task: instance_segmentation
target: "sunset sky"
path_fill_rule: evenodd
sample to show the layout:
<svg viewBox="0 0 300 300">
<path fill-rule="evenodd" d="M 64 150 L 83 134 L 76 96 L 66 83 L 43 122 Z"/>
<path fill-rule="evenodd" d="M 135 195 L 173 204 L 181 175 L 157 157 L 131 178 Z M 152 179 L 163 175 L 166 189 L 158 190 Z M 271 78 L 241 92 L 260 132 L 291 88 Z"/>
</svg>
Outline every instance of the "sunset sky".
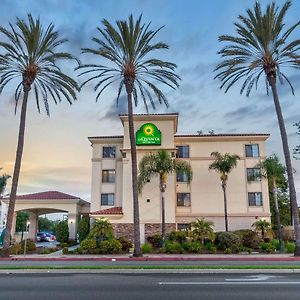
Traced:
<svg viewBox="0 0 300 300">
<path fill-rule="evenodd" d="M 72 0 L 1 0 L 0 15 L 0 25 L 7 27 L 9 22 L 15 23 L 16 17 L 25 18 L 27 13 L 40 17 L 45 27 L 52 21 L 63 37 L 68 38 L 69 42 L 63 49 L 71 52 L 84 62 L 91 59 L 80 54 L 80 48 L 94 46 L 90 38 L 97 35 L 96 28 L 104 17 L 112 22 L 119 19 L 126 19 L 131 12 L 136 17 L 142 13 L 144 22 L 152 21 L 152 28 L 166 25 L 159 35 L 157 41 L 162 40 L 170 45 L 170 50 L 162 53 L 162 58 L 170 60 L 178 65 L 178 73 L 182 79 L 180 89 L 173 91 L 165 89 L 170 105 L 170 109 L 159 105 L 154 113 L 179 112 L 179 132 L 193 134 L 202 129 L 205 134 L 212 129 L 217 133 L 270 133 L 271 136 L 267 143 L 268 154 L 276 153 L 282 158 L 281 142 L 272 97 L 265 94 L 265 86 L 261 84 L 258 91 L 253 91 L 249 98 L 239 95 L 240 83 L 226 94 L 219 88 L 220 82 L 214 79 L 213 69 L 220 60 L 216 53 L 220 48 L 217 37 L 222 34 L 233 34 L 236 17 L 255 5 L 253 0 L 213 0 L 209 1 L 189 0 L 111 0 L 107 1 L 97 0 L 76 1 Z M 43 110 L 40 115 L 36 108 L 34 98 L 30 97 L 26 131 L 25 145 L 18 194 L 51 190 L 57 190 L 79 196 L 86 200 L 90 200 L 91 163 L 91 148 L 87 136 L 122 134 L 122 126 L 117 114 L 126 112 L 126 97 L 121 97 L 120 106 L 116 107 L 116 87 L 112 86 L 102 97 L 99 102 L 95 104 L 95 94 L 90 84 L 81 90 L 77 100 L 72 106 L 63 102 L 58 105 L 50 104 L 51 116 L 47 117 Z M 11 84 L 0 96 L 0 165 L 5 173 L 12 174 L 15 157 L 20 111 L 15 116 L 13 95 L 15 85 Z M 287 71 L 296 90 L 294 97 L 286 85 L 278 87 L 291 149 L 300 143 L 294 123 L 300 121 L 300 71 Z M 294 2 L 286 18 L 287 25 L 291 25 L 299 21 L 300 1 Z M 300 161 L 293 160 L 298 197 L 300 201 Z M 77 73 L 73 71 L 75 64 L 69 64 L 64 67 L 68 74 L 76 77 Z M 141 102 L 139 107 L 135 109 L 135 113 L 145 113 Z M 300 38 L 299 27 L 292 38 Z M 281 5 L 285 1 L 276 1 Z M 270 1 L 260 1 L 264 4 Z"/>
</svg>

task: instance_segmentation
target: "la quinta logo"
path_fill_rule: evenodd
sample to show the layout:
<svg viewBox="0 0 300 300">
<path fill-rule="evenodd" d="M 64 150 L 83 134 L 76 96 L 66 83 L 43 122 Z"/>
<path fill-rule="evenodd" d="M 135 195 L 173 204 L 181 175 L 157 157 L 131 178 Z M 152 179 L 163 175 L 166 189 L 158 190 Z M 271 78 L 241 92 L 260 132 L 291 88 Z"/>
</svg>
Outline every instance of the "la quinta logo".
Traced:
<svg viewBox="0 0 300 300">
<path fill-rule="evenodd" d="M 161 145 L 161 132 L 154 124 L 150 123 L 145 123 L 147 124 L 142 125 L 138 131 L 136 133 L 136 145 Z"/>
</svg>

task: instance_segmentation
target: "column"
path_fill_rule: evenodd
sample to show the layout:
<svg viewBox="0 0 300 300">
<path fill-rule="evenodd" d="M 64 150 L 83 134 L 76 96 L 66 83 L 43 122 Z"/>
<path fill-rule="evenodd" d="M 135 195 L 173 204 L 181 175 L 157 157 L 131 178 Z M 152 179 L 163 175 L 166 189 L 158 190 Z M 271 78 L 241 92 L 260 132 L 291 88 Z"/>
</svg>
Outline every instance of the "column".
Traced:
<svg viewBox="0 0 300 300">
<path fill-rule="evenodd" d="M 37 230 L 38 224 L 38 214 L 32 212 L 28 213 L 30 214 L 29 220 L 30 224 L 29 225 L 29 229 L 28 238 L 34 241 L 36 241 Z"/>
<path fill-rule="evenodd" d="M 68 221 L 69 235 L 69 239 L 74 240 L 78 239 L 77 238 L 77 214 L 68 212 Z"/>
</svg>

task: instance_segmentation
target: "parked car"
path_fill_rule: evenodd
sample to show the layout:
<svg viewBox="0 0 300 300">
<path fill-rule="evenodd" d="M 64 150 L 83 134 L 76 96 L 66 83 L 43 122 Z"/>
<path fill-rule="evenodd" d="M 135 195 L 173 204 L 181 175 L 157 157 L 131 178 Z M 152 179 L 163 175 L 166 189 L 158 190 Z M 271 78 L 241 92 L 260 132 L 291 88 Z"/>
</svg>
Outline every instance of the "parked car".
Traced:
<svg viewBox="0 0 300 300">
<path fill-rule="evenodd" d="M 56 238 L 53 234 L 49 233 L 46 233 L 46 241 L 51 242 L 55 241 L 56 239 Z"/>
<path fill-rule="evenodd" d="M 39 242 L 43 242 L 47 241 L 46 236 L 47 238 L 46 233 L 42 232 L 38 232 L 36 237 L 36 241 Z"/>
</svg>

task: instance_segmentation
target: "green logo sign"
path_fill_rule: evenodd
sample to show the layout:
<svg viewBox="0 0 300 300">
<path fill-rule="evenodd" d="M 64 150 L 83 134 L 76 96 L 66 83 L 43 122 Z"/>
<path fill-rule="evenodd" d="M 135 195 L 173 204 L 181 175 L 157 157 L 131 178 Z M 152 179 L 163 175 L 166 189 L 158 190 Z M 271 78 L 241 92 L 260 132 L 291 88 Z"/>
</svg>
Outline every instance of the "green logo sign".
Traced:
<svg viewBox="0 0 300 300">
<path fill-rule="evenodd" d="M 161 145 L 161 132 L 154 124 L 150 123 L 145 123 L 147 124 L 142 125 L 140 129 L 136 132 L 136 145 Z"/>
</svg>

